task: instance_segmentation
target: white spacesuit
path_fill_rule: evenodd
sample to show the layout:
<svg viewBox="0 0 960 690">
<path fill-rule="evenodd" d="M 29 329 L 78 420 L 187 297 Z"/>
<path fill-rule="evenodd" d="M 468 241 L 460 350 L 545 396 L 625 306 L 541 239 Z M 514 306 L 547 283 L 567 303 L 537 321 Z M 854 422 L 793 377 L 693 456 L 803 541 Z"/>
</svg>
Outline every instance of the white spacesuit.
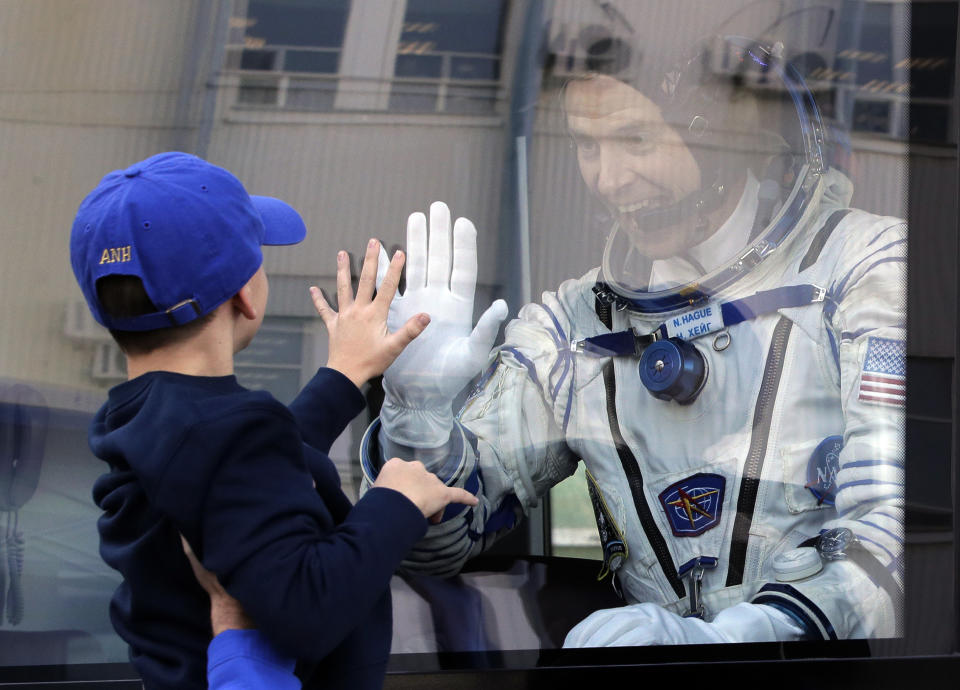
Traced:
<svg viewBox="0 0 960 690">
<path fill-rule="evenodd" d="M 595 612 L 571 631 L 565 643 L 572 646 L 632 645 L 896 636 L 902 597 L 906 229 L 903 221 L 848 208 L 853 186 L 841 171 L 827 167 L 820 119 L 811 100 L 798 107 L 804 145 L 802 161 L 784 174 L 793 186 L 771 195 L 768 180 L 747 172 L 733 198 L 711 204 L 708 195 L 721 189 L 698 156 L 699 185 L 658 181 L 641 204 L 627 198 L 654 176 L 591 170 L 589 157 L 616 159 L 625 144 L 601 131 L 614 112 L 618 134 L 635 105 L 603 106 L 603 98 L 646 98 L 598 81 L 577 87 L 591 98 L 586 114 L 568 111 L 585 182 L 621 212 L 601 266 L 520 309 L 456 420 L 449 402 L 485 355 L 506 306 L 493 304 L 470 335 L 475 261 L 473 227 L 461 219 L 454 230 L 451 282 L 447 208 L 432 207 L 429 260 L 423 214 L 410 218 L 408 291 L 395 302 L 397 322 L 421 307 L 435 318 L 429 329 L 386 373 L 384 410 L 363 440 L 363 471 L 372 478 L 382 453 L 416 455 L 447 481 L 479 493 L 481 505 L 474 509 L 451 508 L 409 557 L 408 568 L 451 575 L 584 461 L 604 549 L 605 565 L 629 606 Z M 631 247 L 656 245 L 636 229 L 645 219 L 678 241 L 639 260 Z M 759 46 L 734 42 L 741 54 L 771 66 L 777 59 Z M 801 89 L 785 66 L 777 68 L 794 95 Z M 694 218 L 683 226 L 684 203 L 691 197 Z M 684 166 L 676 148 L 669 155 L 673 171 Z"/>
</svg>

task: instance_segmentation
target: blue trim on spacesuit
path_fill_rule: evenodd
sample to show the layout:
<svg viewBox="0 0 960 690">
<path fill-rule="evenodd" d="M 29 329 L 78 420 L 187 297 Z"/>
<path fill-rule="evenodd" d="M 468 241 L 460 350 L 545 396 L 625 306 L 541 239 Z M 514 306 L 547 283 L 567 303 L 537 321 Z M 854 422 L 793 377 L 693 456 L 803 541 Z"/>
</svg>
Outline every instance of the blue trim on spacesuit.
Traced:
<svg viewBox="0 0 960 690">
<path fill-rule="evenodd" d="M 839 494 L 841 491 L 858 486 L 871 485 L 888 485 L 903 486 L 903 482 L 898 482 L 870 479 L 862 479 L 840 484 L 837 488 L 835 494 Z"/>
<path fill-rule="evenodd" d="M 870 503 L 878 503 L 890 500 L 901 500 L 904 498 L 903 493 L 898 494 L 894 494 L 871 498 Z M 838 517 L 842 517 L 858 509 L 862 509 L 863 507 L 862 503 L 858 503 L 845 510 L 838 512 Z"/>
<path fill-rule="evenodd" d="M 894 521 L 898 525 L 902 525 L 902 520 L 900 517 L 888 514 L 878 509 L 871 511 L 871 517 L 875 517 L 880 516 Z"/>
<path fill-rule="evenodd" d="M 862 336 L 875 331 L 879 330 L 881 328 L 873 327 L 871 328 L 865 328 L 854 331 L 845 331 L 840 333 L 841 341 L 852 341 Z"/>
<path fill-rule="evenodd" d="M 572 401 L 574 389 L 574 385 L 570 385 L 568 388 L 567 402 L 562 425 L 563 434 L 566 435 L 572 407 Z M 573 361 L 574 375 L 574 379 L 576 376 L 576 360 Z"/>
<path fill-rule="evenodd" d="M 890 558 L 892 560 L 896 558 L 895 554 L 894 554 L 881 544 L 858 533 L 857 538 L 862 542 L 866 542 L 872 544 L 886 553 Z M 874 583 L 879 586 L 879 583 Z"/>
<path fill-rule="evenodd" d="M 464 484 L 463 488 L 474 496 L 478 495 L 480 488 L 479 469 L 475 467 Z M 457 503 L 449 503 L 444 511 L 440 522 L 445 522 L 458 516 L 464 512 L 469 506 Z"/>
<path fill-rule="evenodd" d="M 515 509 L 520 507 L 520 500 L 513 494 L 509 494 L 503 501 L 499 507 L 488 517 L 484 525 L 484 534 L 488 534 L 497 532 L 503 529 L 509 529 L 514 527 L 517 522 L 517 518 Z"/>
<path fill-rule="evenodd" d="M 542 388 L 538 378 L 535 366 L 531 360 L 530 360 L 518 350 L 513 347 L 506 347 L 501 351 L 509 352 L 516 358 L 518 362 L 525 366 L 531 379 L 538 387 Z"/>
<path fill-rule="evenodd" d="M 804 640 L 815 641 L 823 639 L 814 622 L 803 611 L 787 602 L 773 597 L 761 597 L 752 601 L 751 603 L 767 606 L 783 613 L 793 620 L 804 633 Z"/>
<path fill-rule="evenodd" d="M 838 347 L 834 336 L 832 331 L 828 329 L 827 334 L 833 357 L 839 374 L 841 368 Z"/>
<path fill-rule="evenodd" d="M 845 288 L 845 292 L 848 291 L 854 287 L 870 273 L 873 269 L 882 264 L 887 263 L 906 263 L 907 261 L 906 257 L 896 256 L 879 259 L 868 267 L 855 281 Z"/>
<path fill-rule="evenodd" d="M 556 383 L 551 391 L 551 397 L 553 402 L 555 403 L 561 387 L 569 371 L 571 362 L 571 357 L 558 356 L 558 357 L 550 374 L 551 379 L 560 363 L 564 364 L 564 369 Z"/>
<path fill-rule="evenodd" d="M 809 620 L 807 613 L 797 605 L 796 601 L 807 608 L 817 618 L 830 639 L 835 641 L 838 637 L 830 621 L 820 608 L 804 595 L 790 585 L 769 583 L 760 588 L 760 596 L 755 597 L 751 603 L 765 603 L 774 602 L 790 607 L 793 612 L 800 616 Z M 808 634 L 820 631 L 814 622 L 810 621 L 811 627 L 807 628 Z"/>
<path fill-rule="evenodd" d="M 883 234 L 892 229 L 904 226 L 904 222 L 900 221 L 896 223 L 885 228 L 879 232 L 875 236 L 867 245 L 868 247 L 874 244 Z"/>
<path fill-rule="evenodd" d="M 550 392 L 553 404 L 555 404 L 561 388 L 567 377 L 571 372 L 571 368 L 575 373 L 576 367 L 576 359 L 570 347 L 567 336 L 558 319 L 549 306 L 542 304 L 541 306 L 551 319 L 556 330 L 556 334 L 551 333 L 557 347 L 557 358 L 548 376 L 548 382 L 552 381 L 558 369 L 562 364 L 563 370 Z M 569 387 L 562 426 L 563 432 L 566 433 L 571 412 L 573 387 Z"/>
<path fill-rule="evenodd" d="M 456 543 L 459 539 L 460 532 L 467 530 L 468 526 L 466 521 L 464 521 L 462 526 L 445 536 L 448 538 L 457 535 L 456 539 L 450 539 L 450 543 L 440 547 L 435 548 L 417 545 L 410 551 L 411 554 L 422 553 L 438 553 L 444 551 L 448 551 L 461 548 Z"/>
<path fill-rule="evenodd" d="M 464 407 L 474 398 L 481 393 L 497 369 L 499 363 L 498 358 L 494 358 L 492 362 L 483 373 L 464 403 Z"/>
<path fill-rule="evenodd" d="M 830 291 L 837 300 L 842 300 L 848 289 L 847 283 L 852 277 L 855 272 L 866 262 L 878 254 L 890 248 L 899 244 L 906 244 L 906 239 L 899 239 L 881 247 L 862 259 L 850 269 L 846 275 L 838 282 L 835 282 Z M 906 262 L 906 257 L 889 257 L 872 265 L 867 270 L 863 272 L 858 280 L 869 273 L 874 267 L 880 263 L 891 261 Z"/>
<path fill-rule="evenodd" d="M 547 313 L 551 319 L 557 332 L 559 339 L 555 338 L 558 346 L 567 342 L 567 337 L 563 329 L 554 313 L 547 305 L 540 305 Z"/>
<path fill-rule="evenodd" d="M 900 461 L 874 460 L 859 460 L 841 464 L 839 469 L 845 469 L 857 467 L 887 466 L 891 467 L 895 467 L 900 469 L 904 469 L 904 464 Z"/>
<path fill-rule="evenodd" d="M 886 568 L 889 573 L 899 575 L 903 578 L 904 560 L 904 554 L 902 553 L 895 557 L 891 563 Z"/>
</svg>

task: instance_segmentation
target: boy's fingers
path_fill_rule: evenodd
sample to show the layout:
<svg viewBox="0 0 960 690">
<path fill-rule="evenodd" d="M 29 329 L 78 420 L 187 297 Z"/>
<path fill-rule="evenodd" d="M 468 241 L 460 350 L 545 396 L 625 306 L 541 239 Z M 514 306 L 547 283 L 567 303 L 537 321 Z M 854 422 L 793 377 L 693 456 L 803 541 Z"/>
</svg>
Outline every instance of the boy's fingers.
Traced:
<svg viewBox="0 0 960 690">
<path fill-rule="evenodd" d="M 451 503 L 465 504 L 466 505 L 475 506 L 479 503 L 477 497 L 465 489 L 453 487 L 448 487 L 448 493 Z"/>
<path fill-rule="evenodd" d="M 315 309 L 326 325 L 329 319 L 335 316 L 335 313 L 326 300 L 319 288 L 315 286 L 311 286 L 309 290 Z"/>
<path fill-rule="evenodd" d="M 370 239 L 367 246 L 357 288 L 356 299 L 362 303 L 367 303 L 372 299 L 373 293 L 376 287 L 376 278 L 380 243 L 375 239 Z"/>
<path fill-rule="evenodd" d="M 184 552 L 189 558 L 194 556 L 192 548 L 185 538 L 180 534 L 181 545 Z"/>
<path fill-rule="evenodd" d="M 338 307 L 341 311 L 353 302 L 353 298 L 349 257 L 346 252 L 341 250 L 337 256 L 337 291 Z"/>
<path fill-rule="evenodd" d="M 392 259 L 384 270 L 382 277 L 378 279 L 378 293 L 375 301 L 384 303 L 388 309 L 396 293 L 405 259 L 403 252 L 398 250 L 394 255 Z"/>
</svg>

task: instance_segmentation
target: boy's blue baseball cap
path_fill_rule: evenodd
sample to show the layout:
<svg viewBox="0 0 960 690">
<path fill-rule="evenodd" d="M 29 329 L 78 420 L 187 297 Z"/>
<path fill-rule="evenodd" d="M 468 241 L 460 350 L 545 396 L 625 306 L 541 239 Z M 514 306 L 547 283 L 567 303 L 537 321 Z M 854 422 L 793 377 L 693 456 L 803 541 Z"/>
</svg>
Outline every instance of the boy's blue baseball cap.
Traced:
<svg viewBox="0 0 960 690">
<path fill-rule="evenodd" d="M 152 156 L 125 169 L 108 173 L 80 205 L 71 232 L 71 267 L 95 319 L 111 330 L 144 331 L 184 324 L 208 313 L 237 293 L 250 279 L 262 264 L 261 245 L 285 245 L 299 243 L 307 234 L 303 220 L 293 208 L 279 199 L 249 195 L 237 178 L 224 169 L 187 153 L 169 152 Z M 108 275 L 139 276 L 148 295 L 159 311 L 129 318 L 112 318 L 103 310 L 97 295 L 96 281 Z"/>
</svg>

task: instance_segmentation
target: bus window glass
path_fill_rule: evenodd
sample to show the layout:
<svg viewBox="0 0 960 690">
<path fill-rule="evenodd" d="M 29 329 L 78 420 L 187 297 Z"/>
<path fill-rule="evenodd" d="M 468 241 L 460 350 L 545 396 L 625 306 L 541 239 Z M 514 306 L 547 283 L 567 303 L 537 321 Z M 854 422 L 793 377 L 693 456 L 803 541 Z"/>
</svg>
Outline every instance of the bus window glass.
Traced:
<svg viewBox="0 0 960 690">
<path fill-rule="evenodd" d="M 327 360 L 327 337 L 306 290 L 313 283 L 336 295 L 336 251 L 350 251 L 354 277 L 371 235 L 433 276 L 405 283 L 392 323 L 419 303 L 435 322 L 389 371 L 362 387 L 367 405 L 327 452 L 348 499 L 357 501 L 390 455 L 421 460 L 445 481 L 479 494 L 482 503 L 433 525 L 393 579 L 393 671 L 470 668 L 481 651 L 507 668 L 592 663 L 587 647 L 631 647 L 603 660 L 698 661 L 702 643 L 729 643 L 730 659 L 746 653 L 738 642 L 783 641 L 800 657 L 816 654 L 931 655 L 955 653 L 952 372 L 956 350 L 957 125 L 955 0 L 610 0 L 235 0 L 141 3 L 5 0 L 0 17 L 7 68 L 0 87 L 4 326 L 0 331 L 0 678 L 11 667 L 128 664 L 128 650 L 111 625 L 109 604 L 122 579 L 101 560 L 92 484 L 109 468 L 87 448 L 87 427 L 111 388 L 127 379 L 126 359 L 108 332 L 94 321 L 68 267 L 70 226 L 80 202 L 105 174 L 162 151 L 188 151 L 234 172 L 252 193 L 282 197 L 303 215 L 309 234 L 296 250 L 264 248 L 271 295 L 262 330 L 234 362 L 238 383 L 289 403 Z M 406 232 L 409 215 L 425 213 L 424 237 Z"/>
</svg>

